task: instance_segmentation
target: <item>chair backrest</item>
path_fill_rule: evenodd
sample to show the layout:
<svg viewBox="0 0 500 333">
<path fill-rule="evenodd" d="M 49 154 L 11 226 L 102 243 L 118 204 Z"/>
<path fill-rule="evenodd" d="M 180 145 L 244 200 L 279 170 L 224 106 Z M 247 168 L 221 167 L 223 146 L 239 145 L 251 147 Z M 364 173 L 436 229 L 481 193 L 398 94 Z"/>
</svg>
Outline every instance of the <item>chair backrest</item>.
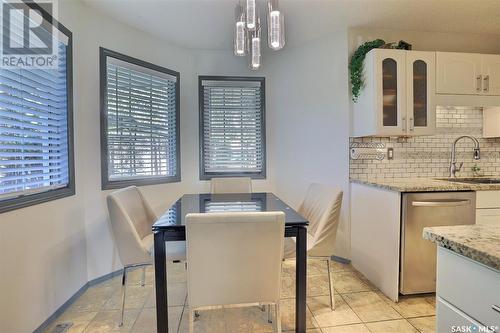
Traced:
<svg viewBox="0 0 500 333">
<path fill-rule="evenodd" d="M 298 211 L 301 214 L 308 219 L 309 223 L 308 231 L 313 237 L 313 244 L 308 244 L 309 249 L 308 254 L 311 256 L 330 256 L 334 254 L 335 241 L 339 222 L 343 193 L 340 189 L 320 184 L 314 183 L 310 185 L 305 198 Z"/>
<path fill-rule="evenodd" d="M 141 240 L 148 235 L 152 233 L 151 227 L 155 220 L 155 215 L 151 208 L 137 187 L 131 186 L 111 193 L 107 197 L 107 202 L 111 225 L 115 241 L 122 264 L 127 265 L 150 261 L 150 255 L 142 248 Z"/>
<path fill-rule="evenodd" d="M 187 214 L 186 219 L 186 240 L 188 271 L 188 299 L 190 306 L 196 307 L 222 305 L 274 302 L 278 302 L 280 297 L 281 273 L 281 265 L 283 253 L 285 213 L 281 212 L 237 212 L 233 213 L 221 213 Z"/>
<path fill-rule="evenodd" d="M 252 193 L 251 177 L 225 177 L 223 178 L 211 178 L 211 193 L 215 194 L 220 193 Z"/>
</svg>

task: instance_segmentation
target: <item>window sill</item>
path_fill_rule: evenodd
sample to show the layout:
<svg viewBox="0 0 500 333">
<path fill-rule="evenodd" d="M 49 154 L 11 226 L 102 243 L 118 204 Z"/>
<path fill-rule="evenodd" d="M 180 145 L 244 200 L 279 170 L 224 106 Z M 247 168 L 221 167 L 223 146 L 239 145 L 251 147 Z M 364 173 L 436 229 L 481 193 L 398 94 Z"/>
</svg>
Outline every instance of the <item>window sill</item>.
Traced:
<svg viewBox="0 0 500 333">
<path fill-rule="evenodd" d="M 2 213 L 27 207 L 63 198 L 75 195 L 75 190 L 74 186 L 70 186 L 64 188 L 33 194 L 28 195 L 0 201 L 0 213 Z"/>
<path fill-rule="evenodd" d="M 264 173 L 257 174 L 255 173 L 206 173 L 204 174 L 200 174 L 200 180 L 210 180 L 213 178 L 235 177 L 249 177 L 252 179 L 266 179 L 266 174 Z"/>
<path fill-rule="evenodd" d="M 181 182 L 181 176 L 166 177 L 158 178 L 136 179 L 124 180 L 110 181 L 106 179 L 102 179 L 102 184 L 101 189 L 104 190 L 118 189 L 123 188 L 129 186 L 141 186 L 161 184 L 170 183 Z"/>
</svg>

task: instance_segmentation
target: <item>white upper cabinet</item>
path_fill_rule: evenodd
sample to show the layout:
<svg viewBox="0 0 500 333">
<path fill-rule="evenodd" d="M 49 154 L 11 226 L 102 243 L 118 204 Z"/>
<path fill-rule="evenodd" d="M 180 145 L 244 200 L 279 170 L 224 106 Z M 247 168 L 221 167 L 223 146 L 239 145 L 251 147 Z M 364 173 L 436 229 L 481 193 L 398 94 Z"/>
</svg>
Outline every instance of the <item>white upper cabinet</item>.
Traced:
<svg viewBox="0 0 500 333">
<path fill-rule="evenodd" d="M 436 92 L 439 94 L 477 94 L 481 92 L 482 79 L 481 70 L 481 54 L 463 53 L 441 52 L 436 52 L 436 59 L 437 67 Z"/>
<path fill-rule="evenodd" d="M 436 91 L 437 94 L 461 95 L 481 95 L 500 96 L 500 55 L 489 55 L 469 53 L 436 52 L 436 59 L 437 66 Z"/>
<path fill-rule="evenodd" d="M 484 94 L 489 95 L 500 95 L 500 55 L 482 55 L 482 68 L 483 82 L 482 89 Z"/>
<path fill-rule="evenodd" d="M 500 107 L 484 107 L 483 110 L 483 138 L 493 138 L 500 137 Z M 500 194 L 499 196 L 499 203 L 500 201 Z"/>
<path fill-rule="evenodd" d="M 353 135 L 358 137 L 365 136 L 402 136 L 425 135 L 433 134 L 435 127 L 435 108 L 434 101 L 435 79 L 435 53 L 387 49 L 373 49 L 366 55 L 363 74 L 364 84 L 359 97 L 353 108 Z"/>
</svg>

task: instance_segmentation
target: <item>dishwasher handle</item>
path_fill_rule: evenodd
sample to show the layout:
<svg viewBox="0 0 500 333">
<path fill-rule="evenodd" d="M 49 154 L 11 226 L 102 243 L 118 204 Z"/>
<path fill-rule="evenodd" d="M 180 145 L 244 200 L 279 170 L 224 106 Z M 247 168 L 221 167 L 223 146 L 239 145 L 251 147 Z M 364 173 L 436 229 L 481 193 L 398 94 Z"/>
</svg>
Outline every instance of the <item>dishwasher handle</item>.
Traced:
<svg viewBox="0 0 500 333">
<path fill-rule="evenodd" d="M 412 201 L 411 205 L 415 207 L 450 207 L 465 206 L 470 205 L 471 201 L 467 199 L 465 200 L 441 199 L 443 200 L 436 200 L 416 201 Z"/>
</svg>

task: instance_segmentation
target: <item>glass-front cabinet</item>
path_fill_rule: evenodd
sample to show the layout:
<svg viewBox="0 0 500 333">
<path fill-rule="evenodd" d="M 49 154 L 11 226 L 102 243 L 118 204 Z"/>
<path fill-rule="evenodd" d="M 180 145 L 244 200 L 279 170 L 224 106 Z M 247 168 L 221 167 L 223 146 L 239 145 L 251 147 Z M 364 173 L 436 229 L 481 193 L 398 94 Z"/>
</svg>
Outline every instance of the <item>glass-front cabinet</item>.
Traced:
<svg viewBox="0 0 500 333">
<path fill-rule="evenodd" d="M 407 94 L 407 110 L 408 124 L 407 128 L 409 135 L 432 135 L 435 131 L 436 116 L 434 99 L 435 89 L 435 52 L 406 51 L 406 58 Z"/>
<path fill-rule="evenodd" d="M 435 85 L 435 52 L 410 51 L 389 49 L 374 49 L 367 54 L 364 65 L 364 84 L 357 102 L 354 103 L 353 112 L 353 136 L 408 136 L 433 134 L 435 130 L 435 107 L 434 103 Z"/>
<path fill-rule="evenodd" d="M 396 60 L 392 58 L 386 58 L 382 60 L 382 93 L 383 97 L 382 102 L 382 126 L 387 127 L 394 127 L 398 126 L 398 120 L 400 112 L 398 112 L 399 107 L 398 102 L 398 64 Z"/>
</svg>

